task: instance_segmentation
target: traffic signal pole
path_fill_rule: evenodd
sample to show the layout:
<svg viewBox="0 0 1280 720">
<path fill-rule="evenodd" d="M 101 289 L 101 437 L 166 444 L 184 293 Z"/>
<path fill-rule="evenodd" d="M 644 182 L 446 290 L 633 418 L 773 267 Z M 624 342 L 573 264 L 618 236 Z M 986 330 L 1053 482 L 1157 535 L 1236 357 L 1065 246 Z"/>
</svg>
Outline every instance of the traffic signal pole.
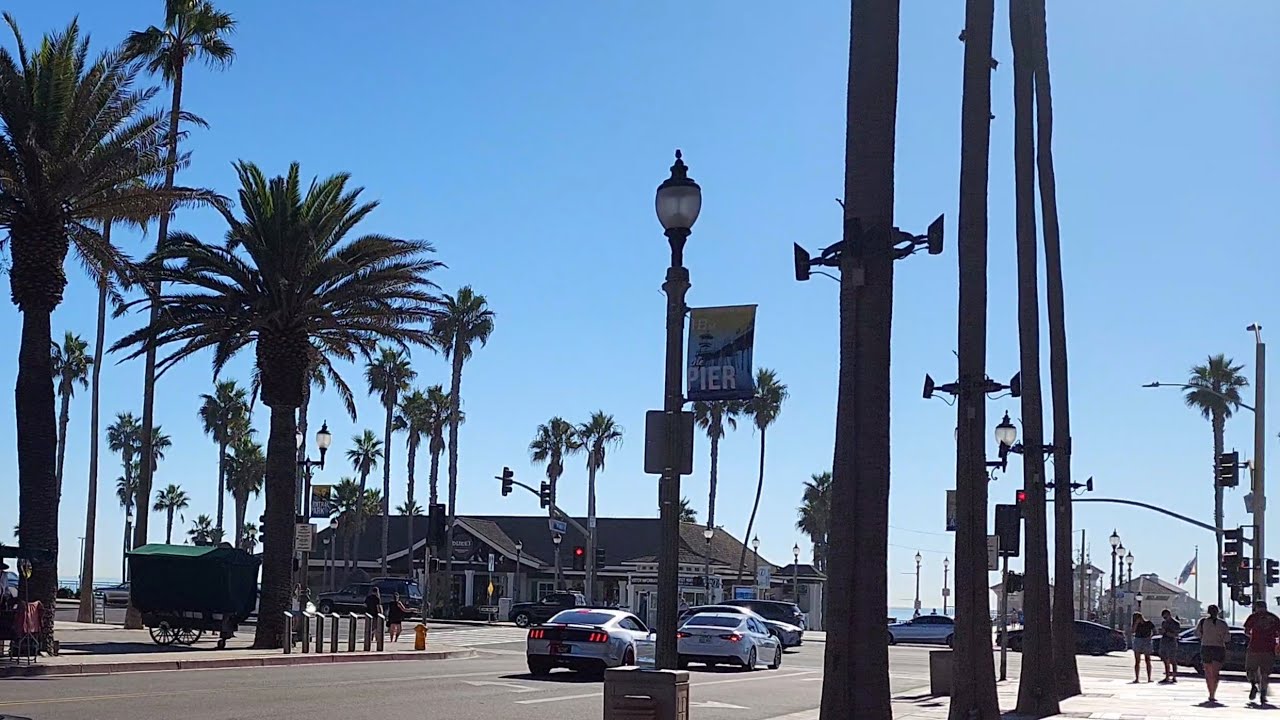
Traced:
<svg viewBox="0 0 1280 720">
<path fill-rule="evenodd" d="M 1265 516 L 1266 508 L 1264 462 L 1266 441 L 1265 418 L 1265 346 L 1260 337 L 1261 325 L 1250 325 L 1249 330 L 1255 333 L 1256 343 L 1255 376 L 1255 425 L 1252 482 L 1254 533 L 1252 578 L 1254 601 L 1265 599 Z"/>
<path fill-rule="evenodd" d="M 999 680 L 1004 682 L 1007 678 L 1008 616 L 1008 555 L 1003 555 L 1002 560 L 1002 569 L 1001 573 L 1002 583 L 1002 589 L 1000 605 L 1001 623 L 1001 643 Z"/>
<path fill-rule="evenodd" d="M 554 503 L 549 503 L 549 507 L 553 514 L 581 533 L 586 537 L 589 535 L 588 530 Z M 526 490 L 532 494 L 541 497 L 541 495 L 538 489 L 509 477 L 504 479 L 510 481 L 513 486 L 517 486 Z M 499 476 L 494 479 L 505 480 Z"/>
</svg>

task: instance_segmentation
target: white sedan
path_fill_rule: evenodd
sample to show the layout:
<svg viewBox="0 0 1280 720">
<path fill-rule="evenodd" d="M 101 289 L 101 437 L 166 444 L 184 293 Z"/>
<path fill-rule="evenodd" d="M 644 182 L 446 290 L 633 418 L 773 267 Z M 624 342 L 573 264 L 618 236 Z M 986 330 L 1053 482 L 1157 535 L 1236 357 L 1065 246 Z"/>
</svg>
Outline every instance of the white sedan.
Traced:
<svg viewBox="0 0 1280 720">
<path fill-rule="evenodd" d="M 719 664 L 735 664 L 746 670 L 754 670 L 759 662 L 765 662 L 770 669 L 777 669 L 782 664 L 783 648 L 777 637 L 771 634 L 761 621 L 753 616 L 734 613 L 698 613 L 687 619 L 678 632 L 678 666 L 685 669 L 691 661 L 712 666 Z"/>
<path fill-rule="evenodd" d="M 536 676 L 547 675 L 553 668 L 560 667 L 598 675 L 609 667 L 632 666 L 636 665 L 636 642 L 648 638 L 651 634 L 641 621 L 629 612 L 611 609 L 574 608 L 560 612 L 545 623 L 530 629 L 527 638 L 527 662 L 530 673 Z"/>
</svg>

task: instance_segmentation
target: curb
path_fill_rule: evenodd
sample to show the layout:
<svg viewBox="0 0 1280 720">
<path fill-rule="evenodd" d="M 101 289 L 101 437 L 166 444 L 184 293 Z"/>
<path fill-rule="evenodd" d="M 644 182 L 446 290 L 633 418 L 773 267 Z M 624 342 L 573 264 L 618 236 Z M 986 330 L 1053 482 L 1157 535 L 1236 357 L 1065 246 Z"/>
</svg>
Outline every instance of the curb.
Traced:
<svg viewBox="0 0 1280 720">
<path fill-rule="evenodd" d="M 60 665 L 31 665 L 0 668 L 0 678 L 114 674 L 122 673 L 257 667 L 272 667 L 365 662 L 421 661 L 472 658 L 477 652 L 469 647 L 458 650 L 340 654 L 286 654 L 232 658 L 173 660 L 157 660 L 87 663 Z"/>
</svg>

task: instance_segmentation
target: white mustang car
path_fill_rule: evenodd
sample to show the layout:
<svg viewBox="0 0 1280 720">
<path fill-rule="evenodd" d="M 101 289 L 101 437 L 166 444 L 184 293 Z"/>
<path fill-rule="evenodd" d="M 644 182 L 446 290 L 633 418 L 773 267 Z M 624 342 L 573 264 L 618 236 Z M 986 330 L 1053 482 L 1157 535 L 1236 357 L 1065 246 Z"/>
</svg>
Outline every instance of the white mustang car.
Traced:
<svg viewBox="0 0 1280 720">
<path fill-rule="evenodd" d="M 576 608 L 560 612 L 545 623 L 530 629 L 527 638 L 527 662 L 530 673 L 536 676 L 547 675 L 553 668 L 560 667 L 598 675 L 610 667 L 632 666 L 636 664 L 636 642 L 648 638 L 651 633 L 638 618 L 626 611 L 610 609 Z"/>
</svg>

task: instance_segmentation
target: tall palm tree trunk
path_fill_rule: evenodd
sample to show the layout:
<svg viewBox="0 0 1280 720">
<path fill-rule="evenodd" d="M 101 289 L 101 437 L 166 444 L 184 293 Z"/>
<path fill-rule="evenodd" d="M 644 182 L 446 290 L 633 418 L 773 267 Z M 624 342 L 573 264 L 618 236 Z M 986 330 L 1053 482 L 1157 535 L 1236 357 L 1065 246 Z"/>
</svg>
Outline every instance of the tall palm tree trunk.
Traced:
<svg viewBox="0 0 1280 720">
<path fill-rule="evenodd" d="M 1041 399 L 1037 239 L 1036 235 L 1033 124 L 1033 69 L 1030 53 L 1027 0 L 1011 0 L 1009 18 L 1014 60 L 1014 139 L 1018 305 L 1023 441 L 1023 487 L 1027 494 L 1023 509 L 1026 534 L 1024 560 L 1026 578 L 1023 600 L 1026 627 L 1041 629 L 1023 635 L 1023 665 L 1020 675 L 1017 712 L 1034 717 L 1043 717 L 1059 713 L 1054 668 L 1052 634 L 1042 630 L 1051 627 L 1046 498 L 1045 493 L 1043 412 Z M 1069 574 L 1057 583 L 1070 589 Z"/>
<path fill-rule="evenodd" d="M 744 568 L 747 549 L 747 544 L 752 536 L 753 527 L 762 493 L 765 465 L 766 430 L 761 429 L 758 475 L 758 481 L 754 501 L 747 528 L 742 540 L 742 548 L 736 576 L 736 582 L 741 583 Z M 752 577 L 752 586 L 755 587 L 756 581 Z"/>
<path fill-rule="evenodd" d="M 51 337 L 51 309 L 32 305 L 22 308 L 22 331 L 15 395 L 15 405 L 19 486 L 19 538 L 23 546 L 48 552 L 56 559 L 58 552 L 58 497 L 55 472 L 55 462 L 57 438 L 54 389 L 50 357 Z M 22 580 L 22 596 L 42 602 L 42 649 L 52 637 L 57 580 L 56 562 L 33 563 L 31 578 Z"/>
<path fill-rule="evenodd" d="M 221 536 L 224 527 L 224 499 L 226 492 L 226 467 L 227 443 L 225 438 L 218 444 L 218 476 L 216 516 L 216 521 L 215 526 Z"/>
<path fill-rule="evenodd" d="M 128 553 L 131 549 L 132 525 L 132 510 L 126 510 L 126 521 L 124 527 L 124 536 L 122 546 L 122 571 L 121 578 L 125 581 L 129 581 L 128 562 Z"/>
<path fill-rule="evenodd" d="M 392 441 L 394 410 L 394 402 L 387 402 L 386 409 L 384 441 L 382 511 L 383 518 L 381 533 L 381 571 L 383 575 L 387 575 L 388 565 L 389 541 L 389 526 L 391 499 L 390 492 L 390 479 L 392 463 Z"/>
<path fill-rule="evenodd" d="M 1073 573 L 1072 549 L 1073 527 L 1069 383 L 1062 265 L 1052 147 L 1052 107 L 1044 0 L 1029 0 L 1029 11 L 1037 133 L 1037 162 L 1045 255 L 1047 316 L 1050 348 L 1049 357 L 1053 415 L 1055 539 L 1054 577 L 1071 577 Z M 1065 698 L 1080 694 L 1081 688 L 1075 656 L 1076 646 L 1073 590 L 1068 583 L 1055 583 L 1052 611 L 1054 656 L 1059 696 Z"/>
<path fill-rule="evenodd" d="M 288 609 L 291 593 L 290 582 L 293 554 L 291 529 L 294 524 L 295 511 L 296 433 L 296 407 L 271 406 L 265 477 L 265 522 L 262 556 L 262 585 L 259 616 L 254 641 L 254 648 L 265 649 L 281 647 L 284 629 L 283 612 Z M 302 384 L 304 379 L 298 378 L 298 385 Z"/>
<path fill-rule="evenodd" d="M 460 395 L 460 388 L 463 365 L 463 359 L 456 344 L 453 356 L 450 399 L 450 411 L 448 453 L 448 505 L 446 509 L 446 535 L 444 551 L 446 559 L 446 579 L 447 587 L 452 588 L 453 572 L 452 530 L 456 514 L 457 472 Z M 559 567 L 558 551 L 555 566 Z"/>
<path fill-rule="evenodd" d="M 841 262 L 840 313 L 840 356 L 832 492 L 833 512 L 853 521 L 839 524 L 841 532 L 831 540 L 838 549 L 830 574 L 828 639 L 824 675 L 842 679 L 822 687 L 821 720 L 856 718 L 886 720 L 891 717 L 887 644 L 866 640 L 884 635 L 883 617 L 887 601 L 887 554 L 889 471 L 889 376 L 893 275 L 890 235 L 893 222 L 894 157 L 897 101 L 900 3 L 896 0 L 852 3 L 848 78 L 844 202 L 844 240 L 848 243 Z"/>
<path fill-rule="evenodd" d="M 104 343 L 108 290 L 106 282 L 99 282 L 96 334 L 94 350 L 93 365 L 91 369 L 89 465 L 83 560 L 80 579 L 81 593 L 77 617 L 77 622 L 88 623 L 93 620 L 93 597 L 97 494 L 98 488 L 99 429 L 100 415 L 100 385 Z M 104 242 L 110 243 L 111 224 L 107 222 L 103 227 Z"/>
<path fill-rule="evenodd" d="M 588 463 L 588 533 L 585 563 L 586 570 L 585 587 L 585 597 L 589 604 L 594 602 L 596 576 L 597 570 L 595 561 L 596 557 L 597 538 L 596 521 L 596 481 L 597 469 L 593 463 Z"/>
<path fill-rule="evenodd" d="M 988 478 L 985 465 L 987 437 L 985 397 L 980 386 L 986 377 L 987 307 L 987 213 L 990 147 L 992 47 L 993 42 L 994 0 L 967 0 L 964 47 L 958 238 L 959 287 L 958 352 L 958 379 L 962 386 L 957 400 L 957 460 L 956 465 L 955 604 L 954 671 L 949 720 L 989 719 L 999 717 L 992 646 L 986 546 L 988 509 Z M 840 547 L 843 523 L 835 523 L 831 529 L 831 566 L 834 571 L 840 554 L 849 551 Z M 833 503 L 833 517 L 848 517 L 846 508 Z M 829 612 L 838 617 L 840 610 L 832 594 Z"/>
<path fill-rule="evenodd" d="M 303 439 L 297 450 L 297 456 L 299 479 L 302 492 L 302 496 L 299 501 L 305 515 L 310 516 L 311 477 L 304 466 L 304 462 L 307 458 L 308 448 L 308 422 L 310 391 L 310 381 L 303 387 L 302 400 L 298 413 L 298 427 L 297 431 Z"/>
<path fill-rule="evenodd" d="M 172 544 L 172 533 L 174 510 L 170 507 L 166 512 L 166 544 Z"/>
<path fill-rule="evenodd" d="M 716 499 L 718 479 L 718 469 L 719 439 L 714 433 L 710 440 L 710 460 L 709 483 L 709 499 L 707 515 L 707 528 L 715 529 L 715 515 Z"/>
<path fill-rule="evenodd" d="M 155 344 L 148 344 L 144 359 L 144 389 L 142 415 L 142 458 L 136 505 L 137 517 L 134 529 L 134 546 L 140 546 L 147 542 L 149 518 L 148 508 L 152 485 L 153 469 L 151 459 L 153 455 L 152 438 L 155 423 L 154 414 L 157 352 Z M 179 123 L 183 80 L 183 65 L 178 63 L 174 74 L 168 138 L 168 158 L 165 179 L 165 191 L 173 191 L 178 153 Z M 166 245 L 171 212 L 160 215 L 158 223 L 157 250 Z M 124 626 L 129 629 L 140 629 L 142 625 L 141 615 L 129 602 Z M 149 314 L 149 323 L 154 327 L 159 321 L 159 305 L 152 303 Z M 152 284 L 151 292 L 158 295 L 161 288 L 158 282 Z"/>
<path fill-rule="evenodd" d="M 237 490 L 233 493 L 234 507 L 234 518 L 235 546 L 239 548 L 244 538 L 244 526 L 247 510 L 248 496 L 245 492 Z"/>
<path fill-rule="evenodd" d="M 55 477 L 58 496 L 61 500 L 62 491 L 67 432 L 69 423 L 69 414 L 71 398 L 70 393 L 63 393 L 60 398 L 60 407 L 58 421 L 57 459 L 56 464 Z"/>
<path fill-rule="evenodd" d="M 1213 436 L 1214 455 L 1211 467 L 1213 471 L 1214 499 L 1214 517 L 1216 532 L 1217 556 L 1216 554 L 1218 571 L 1215 582 L 1217 587 L 1218 607 L 1223 608 L 1224 597 L 1223 586 L 1221 581 L 1224 513 L 1224 489 L 1218 481 L 1217 474 L 1217 460 L 1224 451 L 1225 416 L 1220 410 L 1213 410 L 1211 424 Z"/>
<path fill-rule="evenodd" d="M 430 454 L 429 481 L 429 504 L 433 505 L 438 503 L 438 479 L 440 459 L 440 453 L 433 450 Z"/>
</svg>

